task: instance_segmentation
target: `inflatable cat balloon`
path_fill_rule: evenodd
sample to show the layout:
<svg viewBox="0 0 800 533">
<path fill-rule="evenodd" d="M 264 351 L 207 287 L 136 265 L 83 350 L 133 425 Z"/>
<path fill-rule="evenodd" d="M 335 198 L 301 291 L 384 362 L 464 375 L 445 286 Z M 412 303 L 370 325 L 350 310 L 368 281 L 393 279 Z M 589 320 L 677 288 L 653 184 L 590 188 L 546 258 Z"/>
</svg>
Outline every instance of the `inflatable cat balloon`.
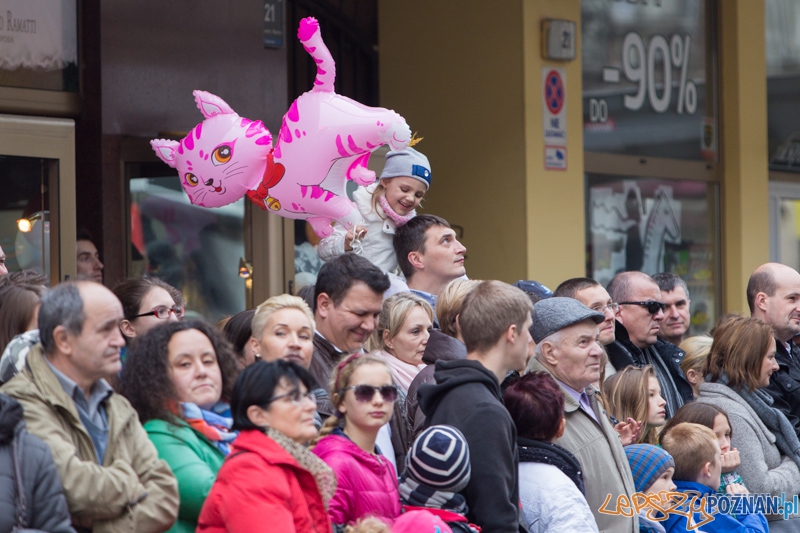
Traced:
<svg viewBox="0 0 800 533">
<path fill-rule="evenodd" d="M 273 150 L 269 152 L 269 133 L 262 124 L 238 116 L 218 97 L 195 90 L 195 98 L 206 119 L 181 141 L 153 140 L 151 144 L 157 155 L 168 164 L 178 169 L 183 186 L 193 203 L 209 207 L 226 205 L 246 194 L 255 204 L 276 214 L 290 218 L 307 219 L 319 237 L 331 235 L 333 220 L 348 229 L 363 221 L 359 211 L 346 195 L 345 189 L 348 178 L 365 187 L 375 181 L 375 174 L 366 168 L 371 152 L 386 143 L 395 151 L 407 148 L 412 133 L 401 115 L 386 109 L 368 107 L 334 92 L 335 64 L 321 37 L 318 23 L 313 17 L 300 21 L 298 37 L 318 66 L 313 89 L 295 100 L 283 118 L 280 134 Z M 228 128 L 217 127 L 225 119 Z"/>
</svg>

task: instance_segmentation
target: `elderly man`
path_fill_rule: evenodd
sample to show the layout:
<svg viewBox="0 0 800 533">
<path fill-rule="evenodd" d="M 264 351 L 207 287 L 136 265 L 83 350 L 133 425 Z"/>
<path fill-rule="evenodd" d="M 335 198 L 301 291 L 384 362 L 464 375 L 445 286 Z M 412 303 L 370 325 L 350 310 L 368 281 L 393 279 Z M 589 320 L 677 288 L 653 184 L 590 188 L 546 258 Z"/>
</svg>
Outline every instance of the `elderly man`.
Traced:
<svg viewBox="0 0 800 533">
<path fill-rule="evenodd" d="M 319 272 L 315 288 L 314 311 L 317 330 L 314 335 L 314 351 L 309 371 L 321 387 L 328 389 L 332 372 L 341 359 L 342 354 L 350 354 L 360 351 L 376 327 L 378 316 L 382 308 L 383 294 L 390 286 L 388 276 L 368 260 L 352 252 L 338 256 L 325 263 Z M 318 409 L 323 417 L 328 416 L 334 412 L 327 399 L 319 399 Z"/>
<path fill-rule="evenodd" d="M 156 451 L 127 400 L 114 392 L 104 379 L 121 371 L 120 350 L 125 343 L 119 329 L 119 323 L 123 317 L 122 305 L 112 292 L 98 283 L 84 281 L 59 284 L 43 297 L 38 318 L 41 344 L 34 346 L 28 355 L 25 369 L 2 387 L 1 391 L 17 399 L 23 406 L 28 431 L 42 439 L 50 446 L 61 480 L 76 530 L 96 533 L 115 532 L 158 532 L 167 530 L 176 520 L 179 502 L 176 481 L 166 463 L 159 459 Z"/>
<path fill-rule="evenodd" d="M 675 345 L 679 345 L 684 339 L 690 327 L 690 306 L 689 291 L 685 281 L 678 275 L 668 272 L 664 272 L 653 276 L 661 292 L 662 301 L 666 304 L 665 317 L 661 324 L 659 336 L 665 340 Z"/>
<path fill-rule="evenodd" d="M 658 337 L 666 306 L 661 299 L 661 292 L 657 284 L 649 275 L 636 271 L 618 273 L 608 285 L 608 293 L 619 307 L 616 318 L 615 342 L 606 347 L 609 359 L 617 371 L 631 364 L 638 366 L 650 365 L 654 367 L 666 405 L 667 418 L 671 418 L 684 403 L 693 400 L 693 391 L 679 366 L 686 354 L 676 346 Z"/>
<path fill-rule="evenodd" d="M 617 510 L 617 501 L 622 494 L 629 498 L 636 491 L 626 456 L 619 438 L 601 405 L 597 401 L 598 391 L 590 385 L 599 379 L 602 348 L 599 342 L 599 325 L 605 320 L 604 314 L 590 309 L 575 299 L 562 297 L 554 297 L 538 302 L 534 307 L 532 327 L 533 338 L 536 343 L 535 355 L 529 363 L 528 370 L 548 372 L 559 384 L 563 393 L 566 424 L 564 434 L 555 442 L 574 454 L 582 464 L 587 499 L 600 531 L 627 532 L 639 531 L 637 516 L 625 516 Z"/>
<path fill-rule="evenodd" d="M 467 351 L 467 360 L 437 361 L 434 376 L 437 384 L 422 385 L 418 391 L 419 405 L 426 416 L 425 426 L 442 424 L 454 426 L 464 434 L 470 449 L 471 478 L 463 492 L 468 509 L 467 517 L 489 533 L 517 533 L 519 525 L 518 459 L 515 424 L 503 404 L 500 384 L 509 371 L 524 368 L 531 340 L 531 302 L 522 291 L 499 281 L 483 281 L 466 296 L 457 320 Z"/>
<path fill-rule="evenodd" d="M 773 406 L 784 412 L 800 436 L 800 349 L 792 340 L 800 331 L 800 273 L 788 266 L 776 263 L 768 263 L 758 267 L 751 276 L 747 288 L 747 299 L 752 316 L 771 326 L 775 332 L 776 342 L 776 359 L 780 370 L 772 374 L 769 387 L 765 389 L 774 399 Z"/>
<path fill-rule="evenodd" d="M 465 276 L 466 272 L 464 265 L 466 249 L 456 238 L 456 234 L 447 221 L 434 215 L 418 215 L 396 230 L 393 242 L 399 266 L 403 273 L 410 290 L 427 301 L 435 308 L 436 297 L 450 281 Z"/>
</svg>

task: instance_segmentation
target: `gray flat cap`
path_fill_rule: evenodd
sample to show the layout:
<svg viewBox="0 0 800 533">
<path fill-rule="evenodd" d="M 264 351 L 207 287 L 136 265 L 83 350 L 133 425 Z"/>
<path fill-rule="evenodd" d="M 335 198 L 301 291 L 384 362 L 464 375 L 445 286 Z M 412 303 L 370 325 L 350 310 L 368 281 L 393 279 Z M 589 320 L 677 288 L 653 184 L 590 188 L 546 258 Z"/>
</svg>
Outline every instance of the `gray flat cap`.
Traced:
<svg viewBox="0 0 800 533">
<path fill-rule="evenodd" d="M 605 320 L 605 314 L 590 309 L 576 299 L 564 297 L 552 297 L 538 301 L 535 305 L 532 320 L 532 325 L 530 330 L 534 340 L 537 344 L 550 335 L 560 330 L 588 319 L 592 319 L 597 325 Z"/>
</svg>

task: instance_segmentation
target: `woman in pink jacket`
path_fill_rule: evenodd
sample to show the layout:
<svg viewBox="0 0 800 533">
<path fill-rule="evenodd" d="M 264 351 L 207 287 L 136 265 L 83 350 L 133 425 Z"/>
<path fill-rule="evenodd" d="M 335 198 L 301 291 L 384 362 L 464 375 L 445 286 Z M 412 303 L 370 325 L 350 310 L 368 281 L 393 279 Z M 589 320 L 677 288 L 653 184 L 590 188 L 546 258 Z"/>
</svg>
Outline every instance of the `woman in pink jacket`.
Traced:
<svg viewBox="0 0 800 533">
<path fill-rule="evenodd" d="M 336 369 L 331 387 L 331 399 L 337 413 L 326 421 L 320 432 L 320 437 L 312 451 L 326 462 L 336 473 L 338 481 L 337 490 L 329 504 L 328 512 L 334 524 L 340 525 L 350 524 L 365 516 L 375 516 L 391 522 L 402 513 L 395 469 L 389 461 L 381 455 L 375 443 L 379 429 L 389 421 L 398 392 L 393 382 L 389 367 L 380 357 L 367 354 L 355 354 L 342 361 Z"/>
</svg>

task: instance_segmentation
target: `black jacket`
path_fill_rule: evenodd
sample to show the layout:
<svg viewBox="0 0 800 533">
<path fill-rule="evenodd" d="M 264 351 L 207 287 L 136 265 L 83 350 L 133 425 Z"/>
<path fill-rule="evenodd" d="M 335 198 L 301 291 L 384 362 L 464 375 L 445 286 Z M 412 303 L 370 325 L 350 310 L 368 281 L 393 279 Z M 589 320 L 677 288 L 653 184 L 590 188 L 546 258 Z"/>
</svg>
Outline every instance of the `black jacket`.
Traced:
<svg viewBox="0 0 800 533">
<path fill-rule="evenodd" d="M 419 405 L 426 417 L 426 427 L 441 424 L 454 426 L 463 433 L 469 445 L 471 462 L 471 479 L 462 493 L 465 497 L 469 508 L 467 518 L 490 533 L 517 533 L 519 526 L 518 464 L 515 425 L 503 404 L 497 377 L 478 362 L 473 360 L 455 360 L 451 361 L 437 361 L 434 376 L 437 384 L 422 385 L 418 391 Z"/>
<path fill-rule="evenodd" d="M 41 439 L 27 433 L 23 419 L 23 408 L 16 400 L 4 394 L 0 394 L 0 533 L 10 532 L 16 523 L 16 484 L 14 473 L 13 452 L 17 455 L 22 475 L 22 482 L 26 507 L 25 527 L 55 533 L 75 533 L 70 524 L 71 520 L 58 473 L 49 448 Z"/>
<path fill-rule="evenodd" d="M 317 410 L 323 421 L 335 412 L 329 398 L 330 393 L 329 389 L 333 371 L 341 360 L 343 353 L 336 348 L 326 339 L 316 332 L 314 333 L 313 342 L 314 347 L 312 359 L 309 368 L 309 372 L 316 381 L 320 388 L 325 391 L 328 395 L 317 395 Z"/>
<path fill-rule="evenodd" d="M 658 338 L 653 347 L 662 361 L 664 361 L 676 386 L 678 394 L 684 404 L 690 402 L 694 399 L 693 392 L 691 385 L 686 379 L 680 367 L 686 353 L 677 346 L 662 339 Z M 606 350 L 609 360 L 617 371 L 631 365 L 639 367 L 647 363 L 641 350 L 630 340 L 627 330 L 620 322 L 616 321 L 615 333 L 616 339 L 614 343 L 606 346 Z"/>
<path fill-rule="evenodd" d="M 788 354 L 784 345 L 781 341 L 776 340 L 776 360 L 780 369 L 773 373 L 770 379 L 770 384 L 765 390 L 774 400 L 773 406 L 783 412 L 794 427 L 796 432 L 800 437 L 800 349 L 791 341 L 792 357 Z"/>
</svg>

